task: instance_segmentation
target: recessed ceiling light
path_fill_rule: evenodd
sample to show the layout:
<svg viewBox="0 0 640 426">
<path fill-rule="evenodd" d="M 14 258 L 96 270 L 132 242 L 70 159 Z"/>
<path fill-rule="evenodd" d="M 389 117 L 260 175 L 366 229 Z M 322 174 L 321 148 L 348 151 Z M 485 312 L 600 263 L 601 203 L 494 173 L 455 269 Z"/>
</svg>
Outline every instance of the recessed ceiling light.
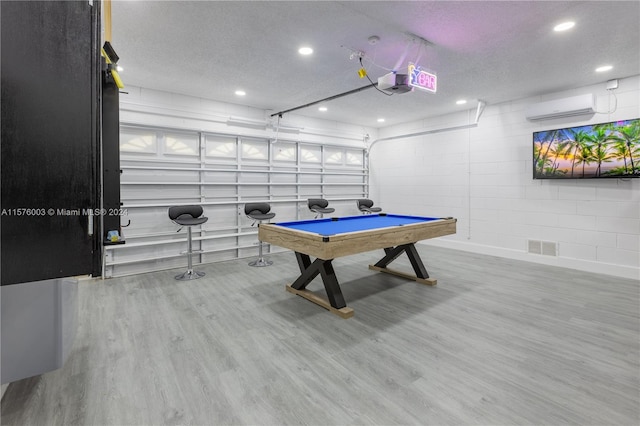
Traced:
<svg viewBox="0 0 640 426">
<path fill-rule="evenodd" d="M 611 70 L 613 67 L 610 65 L 604 65 L 606 66 L 602 66 L 595 69 L 596 72 L 605 72 Z"/>
<path fill-rule="evenodd" d="M 235 93 L 237 96 L 245 96 L 246 94 L 246 92 L 242 90 L 236 90 Z"/>
<path fill-rule="evenodd" d="M 385 119 L 383 118 L 378 118 L 377 121 L 378 122 L 380 123 L 385 122 Z"/>
<path fill-rule="evenodd" d="M 297 51 L 302 55 L 310 55 L 313 53 L 313 49 L 309 47 L 302 47 Z"/>
<path fill-rule="evenodd" d="M 571 21 L 567 21 L 559 24 L 554 27 L 554 31 L 559 32 L 565 31 L 570 29 L 574 27 L 575 26 L 575 22 Z"/>
<path fill-rule="evenodd" d="M 468 102 L 464 99 L 461 99 L 457 101 L 456 102 L 457 105 L 462 105 L 467 103 Z"/>
<path fill-rule="evenodd" d="M 319 107 L 318 110 L 322 112 L 323 112 L 327 111 L 327 107 Z"/>
</svg>

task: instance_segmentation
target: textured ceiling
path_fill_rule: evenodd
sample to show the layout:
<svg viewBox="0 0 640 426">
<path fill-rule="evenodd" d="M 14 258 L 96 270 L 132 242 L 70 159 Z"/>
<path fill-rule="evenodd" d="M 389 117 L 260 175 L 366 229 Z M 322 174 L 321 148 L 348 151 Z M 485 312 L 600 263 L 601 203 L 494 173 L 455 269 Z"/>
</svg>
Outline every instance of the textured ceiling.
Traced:
<svg viewBox="0 0 640 426">
<path fill-rule="evenodd" d="M 327 112 L 318 112 L 318 105 L 298 110 L 297 114 L 374 127 L 381 126 L 375 119 L 385 117 L 384 126 L 475 107 L 477 99 L 493 104 L 640 74 L 640 1 L 540 1 L 492 2 L 422 1 L 408 2 L 386 1 L 261 1 L 255 2 L 233 1 L 114 1 L 112 8 L 113 35 L 112 43 L 125 69 L 122 76 L 126 84 L 167 91 L 260 108 L 275 113 L 346 92 L 370 84 L 358 76 L 359 62 L 351 58 L 353 50 L 365 52 L 363 63 L 373 81 L 392 70 L 404 71 L 409 62 L 416 62 L 438 74 L 438 93 L 432 94 L 420 91 L 386 96 L 372 88 L 327 102 Z M 575 20 L 576 26 L 565 33 L 554 33 L 553 26 L 565 20 Z M 305 58 L 296 52 L 301 45 L 313 46 L 314 54 Z M 595 73 L 595 68 L 604 64 L 614 65 L 609 73 Z M 465 107 L 454 104 L 460 97 L 470 101 Z M 239 99 L 233 92 L 244 89 L 247 95 Z M 375 45 L 367 41 L 373 35 L 380 38 Z"/>
</svg>

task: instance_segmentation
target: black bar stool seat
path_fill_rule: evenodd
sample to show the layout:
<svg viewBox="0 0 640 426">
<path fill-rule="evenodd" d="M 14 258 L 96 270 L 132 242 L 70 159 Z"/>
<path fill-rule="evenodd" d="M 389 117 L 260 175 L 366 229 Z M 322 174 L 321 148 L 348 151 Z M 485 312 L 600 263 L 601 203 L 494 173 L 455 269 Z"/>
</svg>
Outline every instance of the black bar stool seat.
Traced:
<svg viewBox="0 0 640 426">
<path fill-rule="evenodd" d="M 202 216 L 203 212 L 202 206 L 196 205 L 188 205 L 184 206 L 173 206 L 169 208 L 168 213 L 170 219 L 175 223 L 183 227 L 187 227 L 188 231 L 188 239 L 187 237 L 188 246 L 186 254 L 188 259 L 188 270 L 174 278 L 177 280 L 194 280 L 202 277 L 206 274 L 203 272 L 193 270 L 192 261 L 192 255 L 194 252 L 192 248 L 192 227 L 195 226 L 201 225 L 208 221 L 208 217 Z M 182 229 L 181 227 L 178 231 Z"/>
<path fill-rule="evenodd" d="M 327 214 L 335 212 L 335 208 L 328 207 L 328 202 L 326 199 L 318 198 L 308 198 L 308 206 L 310 210 L 316 214 L 315 218 L 323 217 L 323 214 Z"/>
<path fill-rule="evenodd" d="M 368 199 L 358 199 L 356 201 L 358 209 L 364 214 L 368 214 L 380 212 L 383 210 L 379 207 L 373 207 L 374 202 L 372 200 Z"/>
</svg>

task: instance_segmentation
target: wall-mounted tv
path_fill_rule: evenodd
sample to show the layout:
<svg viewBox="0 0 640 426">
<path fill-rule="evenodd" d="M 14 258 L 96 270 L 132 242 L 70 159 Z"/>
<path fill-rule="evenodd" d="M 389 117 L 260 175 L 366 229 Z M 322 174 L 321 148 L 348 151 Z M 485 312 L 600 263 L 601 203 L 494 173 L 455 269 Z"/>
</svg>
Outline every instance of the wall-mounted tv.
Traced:
<svg viewBox="0 0 640 426">
<path fill-rule="evenodd" d="M 595 178 L 640 178 L 640 119 L 633 119 L 605 123 L 533 132 L 533 179 L 572 179 Z"/>
</svg>

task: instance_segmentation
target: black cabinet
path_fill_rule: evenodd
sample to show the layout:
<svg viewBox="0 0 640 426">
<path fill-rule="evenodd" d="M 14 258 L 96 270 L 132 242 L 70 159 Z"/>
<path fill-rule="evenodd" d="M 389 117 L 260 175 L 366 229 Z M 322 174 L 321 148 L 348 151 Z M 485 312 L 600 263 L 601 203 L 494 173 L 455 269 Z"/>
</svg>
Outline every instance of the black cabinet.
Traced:
<svg viewBox="0 0 640 426">
<path fill-rule="evenodd" d="M 91 217 L 88 212 L 100 206 L 99 134 L 100 130 L 100 3 L 83 1 L 1 1 L 1 10 L 1 223 L 1 285 L 87 274 L 100 275 L 102 242 L 99 217 Z"/>
</svg>

